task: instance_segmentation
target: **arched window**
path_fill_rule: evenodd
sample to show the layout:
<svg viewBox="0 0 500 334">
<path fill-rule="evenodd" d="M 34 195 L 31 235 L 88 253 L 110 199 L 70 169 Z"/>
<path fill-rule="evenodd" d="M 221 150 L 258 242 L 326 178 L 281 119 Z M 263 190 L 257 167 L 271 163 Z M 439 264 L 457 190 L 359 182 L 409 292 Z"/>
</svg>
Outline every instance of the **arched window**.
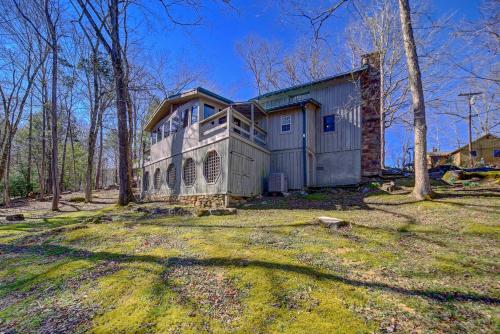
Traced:
<svg viewBox="0 0 500 334">
<path fill-rule="evenodd" d="M 176 169 L 174 164 L 172 163 L 168 166 L 166 178 L 167 183 L 168 187 L 172 189 L 173 188 L 175 187 L 176 179 Z"/>
<path fill-rule="evenodd" d="M 159 168 L 157 168 L 154 173 L 154 177 L 153 184 L 155 190 L 158 190 L 160 187 L 161 180 L 160 179 L 160 175 L 161 173 Z"/>
<path fill-rule="evenodd" d="M 208 183 L 215 183 L 217 180 L 220 174 L 221 168 L 221 158 L 217 151 L 209 151 L 206 156 L 204 163 L 204 174 L 205 178 Z"/>
<path fill-rule="evenodd" d="M 149 173 L 147 170 L 144 174 L 143 179 L 143 191 L 147 191 L 149 188 Z"/>
<path fill-rule="evenodd" d="M 196 168 L 194 160 L 192 158 L 188 158 L 184 163 L 183 170 L 183 176 L 184 184 L 187 186 L 192 186 L 194 183 L 196 179 Z"/>
</svg>

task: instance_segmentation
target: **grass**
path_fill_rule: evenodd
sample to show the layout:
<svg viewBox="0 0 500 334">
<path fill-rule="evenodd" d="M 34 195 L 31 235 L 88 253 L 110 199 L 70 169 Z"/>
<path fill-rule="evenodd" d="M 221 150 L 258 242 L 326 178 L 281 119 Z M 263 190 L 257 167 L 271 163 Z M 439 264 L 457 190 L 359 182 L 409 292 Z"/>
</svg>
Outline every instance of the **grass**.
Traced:
<svg viewBox="0 0 500 334">
<path fill-rule="evenodd" d="M 109 207 L 102 211 L 81 212 L 0 225 L 0 332 L 181 333 L 362 333 L 385 332 L 414 333 L 494 333 L 499 331 L 500 292 L 499 271 L 500 199 L 496 190 L 478 188 L 456 191 L 441 185 L 436 200 L 417 203 L 405 194 L 386 194 L 378 191 L 365 197 L 351 191 L 333 193 L 316 193 L 301 197 L 273 198 L 243 206 L 237 216 L 181 217 L 149 216 L 127 208 Z M 351 229 L 329 230 L 312 222 L 317 216 L 331 216 L 350 221 Z M 86 217 L 111 213 L 115 219 L 101 224 L 81 223 Z"/>
</svg>

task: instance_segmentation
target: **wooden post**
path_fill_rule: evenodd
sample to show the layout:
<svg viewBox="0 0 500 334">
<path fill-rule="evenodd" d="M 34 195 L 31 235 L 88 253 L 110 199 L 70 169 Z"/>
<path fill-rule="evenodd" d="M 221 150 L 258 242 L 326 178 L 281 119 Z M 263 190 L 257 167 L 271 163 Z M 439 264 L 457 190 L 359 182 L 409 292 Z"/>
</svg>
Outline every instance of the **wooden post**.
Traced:
<svg viewBox="0 0 500 334">
<path fill-rule="evenodd" d="M 254 105 L 252 102 L 251 107 L 251 119 L 250 136 L 250 140 L 253 144 L 254 140 Z"/>
<path fill-rule="evenodd" d="M 227 126 L 226 130 L 228 138 L 230 135 L 230 133 L 232 125 L 233 120 L 232 119 L 232 106 L 229 106 L 227 109 L 227 123 L 226 121 Z"/>
</svg>

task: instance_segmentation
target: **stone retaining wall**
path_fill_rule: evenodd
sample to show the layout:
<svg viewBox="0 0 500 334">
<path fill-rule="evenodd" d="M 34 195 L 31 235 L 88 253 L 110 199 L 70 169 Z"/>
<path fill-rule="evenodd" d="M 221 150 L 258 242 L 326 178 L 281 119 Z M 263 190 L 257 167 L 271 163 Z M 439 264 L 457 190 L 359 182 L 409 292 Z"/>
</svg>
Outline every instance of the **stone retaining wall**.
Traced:
<svg viewBox="0 0 500 334">
<path fill-rule="evenodd" d="M 205 195 L 186 195 L 182 196 L 176 195 L 166 195 L 152 194 L 150 195 L 146 195 L 145 198 L 147 200 L 160 201 L 164 201 L 169 204 L 177 204 L 186 205 L 203 208 L 215 208 L 226 207 L 226 195 L 221 194 Z"/>
</svg>

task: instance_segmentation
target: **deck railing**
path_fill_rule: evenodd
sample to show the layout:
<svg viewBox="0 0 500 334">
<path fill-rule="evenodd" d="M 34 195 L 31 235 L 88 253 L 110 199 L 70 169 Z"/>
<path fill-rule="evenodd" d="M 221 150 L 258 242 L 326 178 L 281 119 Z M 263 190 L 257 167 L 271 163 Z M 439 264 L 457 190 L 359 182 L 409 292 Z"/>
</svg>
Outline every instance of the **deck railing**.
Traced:
<svg viewBox="0 0 500 334">
<path fill-rule="evenodd" d="M 201 141 L 216 136 L 225 136 L 232 134 L 246 139 L 263 147 L 267 147 L 267 132 L 261 128 L 253 121 L 237 111 L 233 107 L 228 107 L 201 121 L 200 120 L 199 135 L 199 140 Z"/>
</svg>

